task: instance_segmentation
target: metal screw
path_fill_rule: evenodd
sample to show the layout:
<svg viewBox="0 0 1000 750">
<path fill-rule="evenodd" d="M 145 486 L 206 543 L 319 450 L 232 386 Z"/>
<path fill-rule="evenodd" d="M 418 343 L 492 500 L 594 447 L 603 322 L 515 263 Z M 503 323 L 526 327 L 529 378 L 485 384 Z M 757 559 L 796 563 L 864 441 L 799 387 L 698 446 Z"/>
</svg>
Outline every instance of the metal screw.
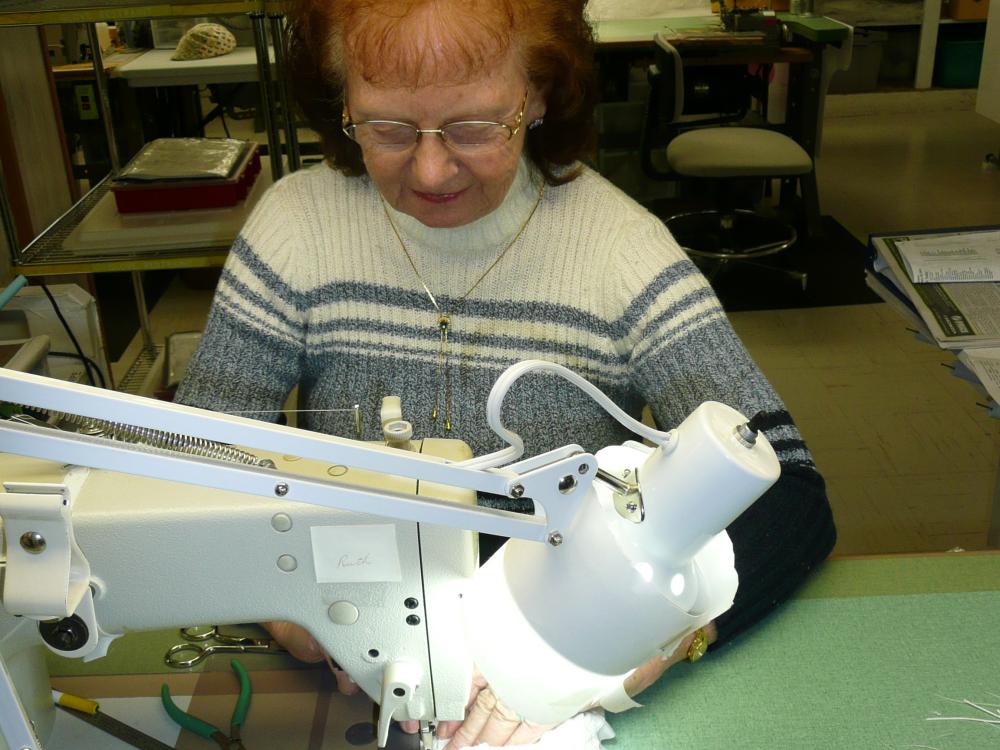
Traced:
<svg viewBox="0 0 1000 750">
<path fill-rule="evenodd" d="M 267 468 L 272 469 L 276 468 L 275 462 L 271 459 L 258 459 L 258 465 L 263 468 Z"/>
<path fill-rule="evenodd" d="M 405 620 L 407 624 L 412 626 L 419 625 L 421 621 L 419 615 L 412 614 L 407 616 Z"/>
<path fill-rule="evenodd" d="M 560 492 L 565 494 L 571 492 L 577 485 L 577 481 L 575 477 L 571 475 L 566 475 L 561 478 L 558 484 L 558 488 Z"/>
<path fill-rule="evenodd" d="M 586 474 L 588 472 L 589 468 L 588 464 L 580 464 L 578 468 L 578 473 L 582 475 Z"/>
<path fill-rule="evenodd" d="M 548 537 L 548 543 L 555 547 L 560 546 L 563 542 L 563 537 L 561 533 L 557 531 L 550 533 Z"/>
<path fill-rule="evenodd" d="M 522 484 L 516 484 L 511 488 L 510 493 L 511 497 L 517 499 L 523 497 L 525 490 Z"/>
<path fill-rule="evenodd" d="M 417 599 L 413 597 L 409 597 L 404 600 L 404 606 L 409 609 L 413 609 L 417 608 L 419 603 Z"/>
<path fill-rule="evenodd" d="M 45 539 L 41 533 L 34 531 L 27 531 L 20 538 L 20 544 L 24 550 L 31 554 L 40 554 L 45 550 L 47 543 Z"/>
<path fill-rule="evenodd" d="M 275 487 L 274 491 L 277 496 L 283 497 L 288 494 L 289 490 L 288 484 L 284 483 L 278 483 Z"/>
<path fill-rule="evenodd" d="M 748 423 L 744 423 L 735 427 L 735 432 L 738 439 L 746 448 L 751 448 L 755 445 L 757 438 L 757 432 L 752 429 Z"/>
</svg>

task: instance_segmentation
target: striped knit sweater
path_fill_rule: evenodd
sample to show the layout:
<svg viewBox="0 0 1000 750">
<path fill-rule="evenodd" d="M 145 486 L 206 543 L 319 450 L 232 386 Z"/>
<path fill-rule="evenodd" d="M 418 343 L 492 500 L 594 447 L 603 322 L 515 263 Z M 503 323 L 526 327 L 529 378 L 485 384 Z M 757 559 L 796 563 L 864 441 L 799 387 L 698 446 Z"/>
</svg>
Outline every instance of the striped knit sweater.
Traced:
<svg viewBox="0 0 1000 750">
<path fill-rule="evenodd" d="M 380 438 L 379 405 L 384 395 L 399 395 L 417 437 L 461 437 L 477 455 L 503 447 L 485 422 L 485 403 L 492 384 L 503 369 L 523 359 L 545 359 L 565 365 L 589 379 L 635 417 L 647 403 L 662 430 L 676 426 L 703 400 L 720 400 L 749 416 L 764 411 L 766 432 L 783 466 L 780 482 L 731 526 L 741 582 L 735 607 L 717 622 L 721 640 L 748 626 L 785 598 L 831 550 L 835 534 L 822 480 L 790 416 L 733 331 L 711 288 L 656 218 L 588 168 L 568 185 L 547 188 L 537 211 L 516 243 L 465 299 L 461 298 L 517 232 L 538 198 L 542 181 L 524 160 L 503 204 L 489 215 L 459 229 L 433 229 L 388 208 L 422 276 L 442 310 L 450 311 L 448 395 L 439 368 L 441 343 L 437 313 L 394 236 L 377 190 L 367 177 L 348 178 L 323 165 L 297 172 L 276 183 L 261 200 L 232 248 L 217 291 L 201 345 L 178 392 L 178 401 L 221 411 L 277 410 L 297 383 L 302 409 L 327 410 L 361 404 L 364 438 Z M 572 442 L 592 451 L 633 437 L 572 385 L 552 376 L 533 373 L 517 383 L 504 401 L 504 422 L 524 438 L 527 456 Z M 306 413 L 305 427 L 353 437 L 353 420 L 343 412 Z M 430 417 L 437 397 L 441 412 L 450 401 L 452 432 Z"/>
</svg>

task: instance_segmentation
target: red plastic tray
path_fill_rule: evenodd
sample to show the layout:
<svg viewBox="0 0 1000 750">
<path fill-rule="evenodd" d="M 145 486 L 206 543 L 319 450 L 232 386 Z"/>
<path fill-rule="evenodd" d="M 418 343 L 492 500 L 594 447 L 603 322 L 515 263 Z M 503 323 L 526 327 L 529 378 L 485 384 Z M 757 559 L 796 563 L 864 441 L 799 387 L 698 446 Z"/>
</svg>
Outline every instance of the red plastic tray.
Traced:
<svg viewBox="0 0 1000 750">
<path fill-rule="evenodd" d="M 226 180 L 195 180 L 179 182 L 139 183 L 114 183 L 111 187 L 119 213 L 157 212 L 161 211 L 220 208 L 233 206 L 245 199 L 261 170 L 259 147 L 255 144 L 248 150 L 236 171 Z"/>
</svg>

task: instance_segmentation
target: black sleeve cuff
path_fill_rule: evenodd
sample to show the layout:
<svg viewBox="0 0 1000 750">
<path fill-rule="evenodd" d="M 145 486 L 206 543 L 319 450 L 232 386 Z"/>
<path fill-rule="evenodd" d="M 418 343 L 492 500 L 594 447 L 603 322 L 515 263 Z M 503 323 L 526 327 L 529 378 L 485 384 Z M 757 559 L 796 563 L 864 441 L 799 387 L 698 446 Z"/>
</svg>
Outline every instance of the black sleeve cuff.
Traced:
<svg viewBox="0 0 1000 750">
<path fill-rule="evenodd" d="M 729 526 L 728 531 L 733 542 L 739 586 L 732 608 L 716 619 L 719 645 L 732 638 L 758 622 L 791 596 L 809 575 L 811 570 L 825 560 L 832 550 L 836 540 L 836 531 L 823 480 L 812 465 L 784 465 L 778 482 Z"/>
</svg>

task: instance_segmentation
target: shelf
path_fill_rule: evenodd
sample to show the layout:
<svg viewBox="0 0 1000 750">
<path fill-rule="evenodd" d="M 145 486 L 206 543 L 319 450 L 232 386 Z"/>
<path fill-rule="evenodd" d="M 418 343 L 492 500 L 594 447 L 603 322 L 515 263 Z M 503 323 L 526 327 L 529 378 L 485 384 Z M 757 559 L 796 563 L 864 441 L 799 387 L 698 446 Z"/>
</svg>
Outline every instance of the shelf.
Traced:
<svg viewBox="0 0 1000 750">
<path fill-rule="evenodd" d="M 64 249 L 63 244 L 70 234 L 109 191 L 109 179 L 105 178 L 25 248 L 14 265 L 13 272 L 29 276 L 126 271 L 140 271 L 222 266 L 229 250 L 230 242 L 217 246 L 193 248 L 189 250 L 152 250 L 144 248 L 80 255 Z"/>
<path fill-rule="evenodd" d="M 169 0 L 165 2 L 151 2 L 147 0 L 0 0 L 0 26 L 99 22 L 103 21 L 176 17 L 231 15 L 264 11 L 264 0 Z"/>
</svg>

